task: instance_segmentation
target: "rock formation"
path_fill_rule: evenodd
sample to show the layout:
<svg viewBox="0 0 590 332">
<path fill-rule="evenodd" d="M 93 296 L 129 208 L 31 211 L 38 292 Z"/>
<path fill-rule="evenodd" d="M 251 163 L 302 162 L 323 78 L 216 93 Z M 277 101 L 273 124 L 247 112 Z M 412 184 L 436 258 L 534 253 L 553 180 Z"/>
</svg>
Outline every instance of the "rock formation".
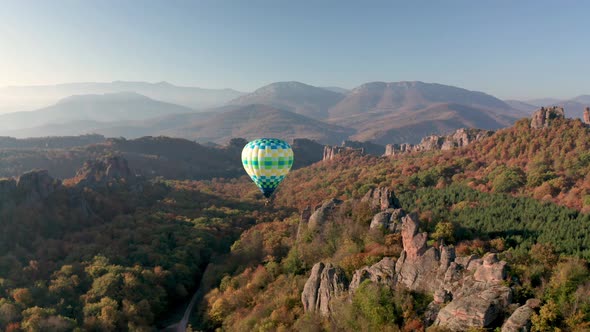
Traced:
<svg viewBox="0 0 590 332">
<path fill-rule="evenodd" d="M 336 199 L 332 199 L 325 202 L 321 205 L 317 207 L 311 216 L 309 217 L 308 226 L 309 229 L 316 229 L 324 224 L 333 214 L 335 210 L 343 201 Z"/>
<path fill-rule="evenodd" d="M 438 248 L 430 247 L 426 244 L 427 234 L 417 230 L 419 225 L 415 215 L 409 215 L 403 218 L 402 235 L 404 249 L 395 266 L 397 282 L 411 289 L 435 294 L 434 300 L 429 307 L 430 311 L 434 313 L 438 310 L 434 324 L 446 327 L 454 331 L 463 331 L 473 327 L 488 327 L 501 317 L 502 308 L 511 303 L 511 289 L 503 285 L 502 281 L 505 276 L 506 263 L 498 260 L 496 254 L 488 254 L 481 259 L 474 256 L 460 257 L 456 258 L 453 248 L 442 246 Z M 448 304 L 443 307 L 441 304 L 449 300 Z"/>
<path fill-rule="evenodd" d="M 387 257 L 372 266 L 367 266 L 355 271 L 348 287 L 350 295 L 354 294 L 362 282 L 367 280 L 390 287 L 404 287 L 411 290 L 433 294 L 433 301 L 429 305 L 425 314 L 426 322 L 455 331 L 464 331 L 470 328 L 500 326 L 506 308 L 510 305 L 512 298 L 512 290 L 503 284 L 506 274 L 506 263 L 499 260 L 496 254 L 490 252 L 480 259 L 476 255 L 456 257 L 454 248 L 442 245 L 435 247 L 427 245 L 427 233 L 419 231 L 419 223 L 416 214 L 403 215 L 403 210 L 390 209 L 391 201 L 385 200 L 385 211 L 378 212 L 374 219 L 375 224 L 383 225 L 394 210 L 402 220 L 401 233 L 403 250 L 397 261 L 393 258 Z M 330 313 L 330 300 L 342 292 L 346 287 L 341 277 L 336 277 L 337 269 L 330 265 L 326 266 L 318 264 L 313 269 L 311 275 L 306 284 L 302 299 L 306 311 L 320 311 L 324 316 Z M 369 201 L 373 201 L 381 208 L 381 197 L 392 197 L 381 188 L 367 195 Z M 521 309 L 506 327 L 515 326 L 524 320 L 525 309 Z M 325 269 L 331 272 L 322 278 Z M 320 292 L 322 281 L 326 287 Z"/>
<path fill-rule="evenodd" d="M 321 262 L 315 264 L 311 270 L 311 274 L 304 287 L 301 297 L 305 312 L 317 312 L 325 316 L 329 316 L 332 311 L 332 306 L 331 302 L 333 298 L 341 296 L 346 293 L 347 285 L 346 279 L 343 271 L 329 263 L 325 264 Z"/>
<path fill-rule="evenodd" d="M 60 181 L 52 178 L 46 170 L 37 170 L 28 172 L 20 176 L 16 182 L 16 189 L 24 203 L 37 203 L 46 198 L 52 193 L 61 185 Z"/>
<path fill-rule="evenodd" d="M 300 240 L 302 236 L 304 231 L 307 229 L 309 220 L 312 214 L 312 211 L 311 206 L 306 206 L 302 212 L 301 211 L 300 219 L 298 225 L 296 237 L 296 241 Z"/>
<path fill-rule="evenodd" d="M 384 211 L 388 209 L 395 209 L 400 208 L 399 201 L 395 195 L 393 190 L 385 187 L 381 187 L 377 188 L 372 188 L 365 194 L 361 200 L 363 202 L 368 202 L 372 209 L 377 210 Z"/>
<path fill-rule="evenodd" d="M 341 146 L 346 148 L 357 149 L 361 149 L 366 154 L 377 156 L 382 156 L 385 151 L 385 147 L 381 145 L 370 142 L 365 142 L 346 140 L 342 142 Z"/>
<path fill-rule="evenodd" d="M 385 258 L 370 267 L 365 267 L 359 270 L 355 271 L 351 282 L 349 286 L 349 290 L 352 295 L 364 280 L 370 280 L 375 283 L 378 283 L 393 287 L 395 286 L 395 260 L 386 256 Z"/>
<path fill-rule="evenodd" d="M 370 225 L 370 229 L 378 229 L 392 233 L 395 233 L 401 231 L 401 220 L 405 215 L 404 211 L 400 208 L 401 209 L 388 209 L 384 211 L 378 213 L 373 217 Z"/>
<path fill-rule="evenodd" d="M 364 150 L 362 148 L 356 149 L 348 147 L 334 146 L 325 146 L 324 149 L 323 155 L 323 159 L 321 159 L 325 161 L 334 159 L 337 155 L 348 153 L 353 154 L 364 154 Z"/>
<path fill-rule="evenodd" d="M 526 304 L 516 309 L 504 323 L 501 329 L 502 332 L 527 332 L 531 330 L 531 318 L 534 312 L 534 309 L 536 309 L 540 306 L 540 301 L 536 299 L 528 299 Z"/>
<path fill-rule="evenodd" d="M 323 160 L 329 160 L 333 159 L 336 155 L 346 153 L 367 154 L 372 155 L 379 156 L 383 155 L 385 151 L 385 147 L 381 145 L 370 142 L 362 142 L 358 141 L 344 140 L 340 146 L 325 146 L 324 151 Z"/>
<path fill-rule="evenodd" d="M 83 166 L 78 171 L 75 176 L 76 182 L 81 185 L 91 186 L 96 185 L 105 185 L 113 181 L 129 181 L 134 180 L 135 177 L 131 171 L 126 160 L 122 157 L 114 156 L 85 162 Z"/>
<path fill-rule="evenodd" d="M 463 147 L 476 141 L 481 140 L 492 135 L 495 132 L 481 129 L 470 129 L 462 128 L 449 135 L 445 136 L 439 136 L 435 135 L 424 137 L 421 141 L 421 143 L 416 145 L 408 144 L 387 144 L 384 156 L 393 156 L 413 152 L 436 150 L 448 150 Z"/>
<path fill-rule="evenodd" d="M 536 129 L 544 128 L 549 126 L 553 120 L 557 119 L 561 119 L 565 118 L 565 115 L 563 107 L 552 106 L 547 108 L 543 107 L 536 111 L 532 115 L 531 124 L 531 128 Z"/>
<path fill-rule="evenodd" d="M 583 115 L 583 120 L 585 124 L 590 125 L 590 107 L 585 107 Z"/>
</svg>

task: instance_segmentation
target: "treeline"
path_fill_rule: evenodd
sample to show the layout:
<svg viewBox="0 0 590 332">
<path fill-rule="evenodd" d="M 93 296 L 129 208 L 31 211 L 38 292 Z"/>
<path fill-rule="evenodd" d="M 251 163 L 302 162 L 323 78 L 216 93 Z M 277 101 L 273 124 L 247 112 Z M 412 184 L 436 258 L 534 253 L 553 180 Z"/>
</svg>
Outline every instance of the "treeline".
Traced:
<svg viewBox="0 0 590 332">
<path fill-rule="evenodd" d="M 70 136 L 40 137 L 19 139 L 11 137 L 0 137 L 0 149 L 36 148 L 45 149 L 60 149 L 84 146 L 103 142 L 106 140 L 104 136 L 95 134 L 88 134 L 90 135 Z"/>
</svg>

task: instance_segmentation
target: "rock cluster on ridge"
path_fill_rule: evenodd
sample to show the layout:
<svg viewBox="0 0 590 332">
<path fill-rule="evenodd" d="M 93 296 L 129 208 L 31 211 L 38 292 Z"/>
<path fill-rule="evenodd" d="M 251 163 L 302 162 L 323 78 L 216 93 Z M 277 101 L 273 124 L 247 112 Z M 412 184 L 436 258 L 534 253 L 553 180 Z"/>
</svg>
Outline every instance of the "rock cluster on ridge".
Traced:
<svg viewBox="0 0 590 332">
<path fill-rule="evenodd" d="M 493 131 L 481 129 L 472 129 L 462 128 L 449 135 L 435 135 L 424 137 L 419 144 L 415 145 L 411 144 L 387 144 L 384 156 L 393 156 L 413 152 L 436 150 L 449 150 L 462 147 L 490 136 L 494 133 Z"/>
<path fill-rule="evenodd" d="M 552 106 L 547 108 L 543 107 L 536 111 L 532 115 L 531 124 L 531 128 L 536 129 L 544 128 L 549 126 L 553 120 L 557 119 L 561 119 L 565 118 L 565 113 L 563 107 Z"/>
<path fill-rule="evenodd" d="M 415 214 L 405 214 L 401 208 L 393 209 L 390 198 L 395 195 L 384 188 L 376 188 L 363 199 L 371 203 L 379 211 L 372 220 L 381 225 L 386 223 L 388 213 L 399 210 L 401 223 L 401 235 L 403 250 L 399 258 L 385 257 L 380 261 L 370 266 L 366 266 L 355 271 L 349 284 L 345 282 L 343 275 L 337 273 L 338 269 L 329 263 L 316 263 L 306 284 L 302 297 L 305 310 L 317 312 L 329 317 L 331 308 L 330 301 L 337 297 L 344 296 L 343 292 L 347 289 L 348 296 L 352 296 L 365 280 L 392 288 L 400 287 L 433 295 L 433 300 L 429 305 L 425 314 L 426 324 L 440 326 L 453 331 L 463 331 L 473 328 L 486 328 L 503 326 L 504 331 L 519 331 L 530 325 L 530 315 L 534 311 L 521 307 L 511 314 L 507 311 L 512 301 L 512 289 L 505 284 L 506 272 L 506 262 L 500 260 L 495 253 L 487 253 L 481 258 L 474 255 L 457 257 L 453 247 L 442 245 L 429 246 L 427 242 L 428 234 L 420 231 L 420 222 Z M 328 267 L 331 272 L 322 279 L 322 272 Z M 388 199 L 381 200 L 382 196 Z"/>
</svg>

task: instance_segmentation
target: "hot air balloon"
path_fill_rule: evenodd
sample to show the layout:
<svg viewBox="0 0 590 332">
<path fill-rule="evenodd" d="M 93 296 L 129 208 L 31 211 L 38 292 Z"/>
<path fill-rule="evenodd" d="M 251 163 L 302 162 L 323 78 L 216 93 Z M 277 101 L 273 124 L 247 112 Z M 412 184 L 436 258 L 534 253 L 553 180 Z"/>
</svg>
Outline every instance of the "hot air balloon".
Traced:
<svg viewBox="0 0 590 332">
<path fill-rule="evenodd" d="M 252 141 L 246 144 L 242 151 L 242 162 L 245 170 L 267 199 L 270 197 L 278 186 L 283 180 L 291 168 L 293 163 L 293 152 L 291 146 L 286 142 L 282 140 L 274 138 L 261 138 Z"/>
</svg>

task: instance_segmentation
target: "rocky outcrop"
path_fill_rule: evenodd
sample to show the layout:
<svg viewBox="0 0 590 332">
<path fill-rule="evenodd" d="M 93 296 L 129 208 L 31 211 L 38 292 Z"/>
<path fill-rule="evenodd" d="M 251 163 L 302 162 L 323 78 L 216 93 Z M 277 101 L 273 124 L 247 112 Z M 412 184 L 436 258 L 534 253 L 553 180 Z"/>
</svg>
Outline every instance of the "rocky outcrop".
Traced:
<svg viewBox="0 0 590 332">
<path fill-rule="evenodd" d="M 309 229 L 316 229 L 326 223 L 329 218 L 333 216 L 333 214 L 337 207 L 341 205 L 343 201 L 336 199 L 332 199 L 325 202 L 321 205 L 317 207 L 311 216 L 309 217 L 308 226 Z"/>
<path fill-rule="evenodd" d="M 547 127 L 556 119 L 561 119 L 565 118 L 565 115 L 563 107 L 558 107 L 555 106 L 547 108 L 543 107 L 533 113 L 530 126 L 534 129 L 538 129 Z"/>
<path fill-rule="evenodd" d="M 105 185 L 111 182 L 126 181 L 131 181 L 135 179 L 135 175 L 133 175 L 128 165 L 127 160 L 121 157 L 115 156 L 85 162 L 83 166 L 78 171 L 75 176 L 76 182 L 80 185 L 90 186 L 101 185 Z"/>
<path fill-rule="evenodd" d="M 585 124 L 590 125 L 590 107 L 585 107 L 583 115 L 583 120 Z"/>
<path fill-rule="evenodd" d="M 387 144 L 384 156 L 392 156 L 413 152 L 414 150 L 414 145 L 412 144 L 405 143 L 401 144 Z"/>
<path fill-rule="evenodd" d="M 24 202 L 33 204 L 41 201 L 48 197 L 52 193 L 61 185 L 60 181 L 52 178 L 46 170 L 36 170 L 34 171 L 28 172 L 20 176 L 16 182 L 16 190 L 21 198 Z"/>
<path fill-rule="evenodd" d="M 400 208 L 401 209 L 388 209 L 384 211 L 377 213 L 372 219 L 370 226 L 370 230 L 377 229 L 393 233 L 400 232 L 402 223 L 401 224 L 402 219 L 405 215 L 404 211 Z"/>
<path fill-rule="evenodd" d="M 365 194 L 361 200 L 361 202 L 368 202 L 371 208 L 377 210 L 384 211 L 388 209 L 396 209 L 400 208 L 400 204 L 392 189 L 385 187 L 379 187 L 377 188 L 372 188 Z"/>
<path fill-rule="evenodd" d="M 417 259 L 419 257 L 423 256 L 427 249 L 427 232 L 419 232 L 418 227 L 417 216 L 413 213 L 402 218 L 402 241 L 404 249 L 405 254 L 408 261 Z"/>
<path fill-rule="evenodd" d="M 370 280 L 375 283 L 386 285 L 393 288 L 395 285 L 395 260 L 389 257 L 385 257 L 379 262 L 369 267 L 365 267 L 359 270 L 355 271 L 351 282 L 348 289 L 352 295 L 365 280 Z"/>
<path fill-rule="evenodd" d="M 434 324 L 442 326 L 454 331 L 465 331 L 475 327 L 489 327 L 500 317 L 504 307 L 510 303 L 511 295 L 510 288 L 503 286 L 493 286 L 476 292 L 474 291 L 467 295 L 453 300 L 440 310 Z"/>
<path fill-rule="evenodd" d="M 356 149 L 362 149 L 363 153 L 376 156 L 382 156 L 385 151 L 385 147 L 381 145 L 370 142 L 364 142 L 358 141 L 346 140 L 342 142 L 341 146 L 345 148 Z"/>
<path fill-rule="evenodd" d="M 312 214 L 312 211 L 311 206 L 306 206 L 302 212 L 301 211 L 300 219 L 298 225 L 296 237 L 296 241 L 300 240 L 302 236 L 304 231 L 307 229 L 309 220 Z"/>
<path fill-rule="evenodd" d="M 482 259 L 471 256 L 459 259 L 455 257 L 454 249 L 443 246 L 438 248 L 426 246 L 427 234 L 418 230 L 419 225 L 416 217 L 411 214 L 403 218 L 402 235 L 404 250 L 396 265 L 397 278 L 398 282 L 413 290 L 418 290 L 436 294 L 433 306 L 451 299 L 447 305 L 441 308 L 433 324 L 445 327 L 455 331 L 463 331 L 473 327 L 488 327 L 495 322 L 501 315 L 502 309 L 511 302 L 511 289 L 501 284 L 505 274 L 506 263 L 498 260 L 496 254 L 488 254 Z"/>
<path fill-rule="evenodd" d="M 456 257 L 454 248 L 445 246 L 432 247 L 427 245 L 427 233 L 419 231 L 419 220 L 414 213 L 402 217 L 401 237 L 404 249 L 393 267 L 393 260 L 384 260 L 374 266 L 362 268 L 354 273 L 350 288 L 353 293 L 363 281 L 368 279 L 382 284 L 403 286 L 411 290 L 434 294 L 434 300 L 428 307 L 425 316 L 426 322 L 445 327 L 454 331 L 463 331 L 473 327 L 488 327 L 499 324 L 503 311 L 511 302 L 511 289 L 502 283 L 506 274 L 506 263 L 499 260 L 496 254 L 486 254 L 482 259 L 475 256 Z"/>
<path fill-rule="evenodd" d="M 463 147 L 475 142 L 491 136 L 494 134 L 494 131 L 479 129 L 470 129 L 462 128 L 457 130 L 452 134 L 446 137 L 440 149 L 443 150 L 450 150 L 450 149 Z"/>
<path fill-rule="evenodd" d="M 324 148 L 323 157 L 322 161 L 323 160 L 325 161 L 334 159 L 337 155 L 346 154 L 358 154 L 363 155 L 365 151 L 361 148 L 357 149 L 348 147 L 336 146 L 325 146 Z"/>
<path fill-rule="evenodd" d="M 482 260 L 475 260 L 474 266 L 477 266 L 474 274 L 474 278 L 476 281 L 487 282 L 500 282 L 505 279 L 506 267 L 506 262 L 502 261 L 499 261 L 496 254 L 492 253 L 489 253 L 484 256 Z"/>
<path fill-rule="evenodd" d="M 332 299 L 346 294 L 347 286 L 347 282 L 344 273 L 341 269 L 334 266 L 330 263 L 325 264 L 321 262 L 315 264 L 312 269 L 310 277 L 305 283 L 301 298 L 305 312 L 316 312 L 324 316 L 329 316 L 332 311 Z"/>
<path fill-rule="evenodd" d="M 434 135 L 425 137 L 422 139 L 421 143 L 416 145 L 408 144 L 387 144 L 384 156 L 392 156 L 414 152 L 437 150 L 449 150 L 466 146 L 476 141 L 478 141 L 490 136 L 494 133 L 493 131 L 480 129 L 470 129 L 462 128 L 449 135 L 443 136 Z"/>
<path fill-rule="evenodd" d="M 501 330 L 503 332 L 527 332 L 531 330 L 531 318 L 533 314 L 535 309 L 539 307 L 539 300 L 535 299 L 529 299 L 526 304 L 516 309 L 508 319 L 503 323 Z"/>
<path fill-rule="evenodd" d="M 405 214 L 396 202 L 392 191 L 385 188 L 375 188 L 362 199 L 371 204 L 378 211 L 371 224 L 372 229 L 389 227 L 393 220 L 401 220 L 401 237 L 403 250 L 398 260 L 387 256 L 375 264 L 356 270 L 353 274 L 350 284 L 346 285 L 342 271 L 330 264 L 317 263 L 313 268 L 302 294 L 302 300 L 305 311 L 314 312 L 327 316 L 331 314 L 331 301 L 348 289 L 348 296 L 353 296 L 362 283 L 368 281 L 392 288 L 401 287 L 414 291 L 432 294 L 434 299 L 428 306 L 424 315 L 425 323 L 454 331 L 464 331 L 473 328 L 485 328 L 500 327 L 512 299 L 512 289 L 503 283 L 506 276 L 506 262 L 499 260 L 497 254 L 489 253 L 480 258 L 474 255 L 457 257 L 453 247 L 441 245 L 429 246 L 427 233 L 420 231 L 420 224 L 416 214 Z M 340 201 L 330 200 L 319 206 L 309 218 L 309 224 L 323 225 Z M 526 320 L 528 310 L 520 309 L 506 327 L 516 326 Z M 302 214 L 302 220 L 307 218 L 308 211 Z M 391 206 L 399 207 L 394 210 Z"/>
</svg>

